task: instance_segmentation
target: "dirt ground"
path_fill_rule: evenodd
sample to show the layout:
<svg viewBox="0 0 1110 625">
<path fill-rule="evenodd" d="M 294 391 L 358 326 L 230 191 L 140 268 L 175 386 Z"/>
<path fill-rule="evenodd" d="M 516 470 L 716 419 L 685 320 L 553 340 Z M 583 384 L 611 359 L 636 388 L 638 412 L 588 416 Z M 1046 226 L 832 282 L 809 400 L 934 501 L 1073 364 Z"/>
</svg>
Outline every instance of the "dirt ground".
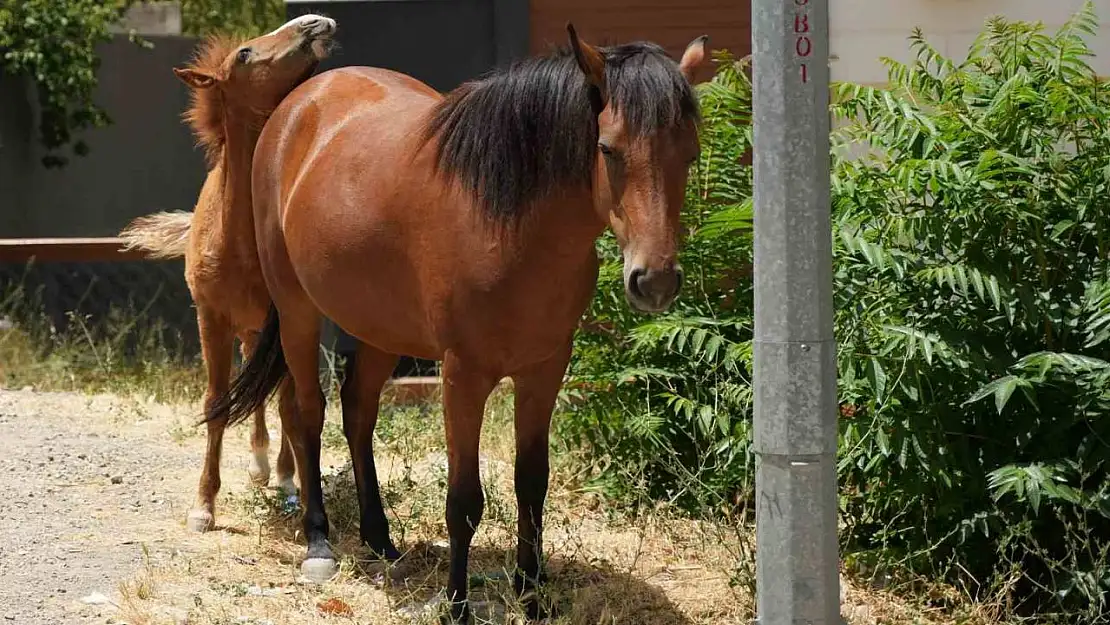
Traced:
<svg viewBox="0 0 1110 625">
<path fill-rule="evenodd" d="M 105 622 L 99 616 L 112 605 L 99 602 L 116 594 L 119 582 L 141 566 L 144 548 L 167 548 L 180 537 L 184 525 L 170 522 L 180 508 L 189 472 L 181 469 L 196 465 L 202 456 L 197 448 L 169 444 L 159 422 L 134 405 L 106 397 L 0 391 L 0 572 L 0 616 L 5 622 L 55 624 L 77 622 Z"/>
<path fill-rule="evenodd" d="M 169 406 L 134 398 L 25 391 L 0 391 L 0 624 L 144 623 L 277 625 L 288 623 L 433 623 L 434 607 L 446 576 L 446 544 L 441 512 L 445 472 L 442 451 L 394 429 L 380 451 L 379 471 L 396 541 L 406 555 L 399 566 L 386 571 L 363 562 L 357 543 L 357 512 L 341 437 L 332 423 L 325 432 L 328 509 L 342 561 L 340 576 L 322 587 L 298 583 L 298 564 L 303 554 L 296 515 L 275 491 L 248 488 L 246 427 L 228 430 L 223 461 L 223 484 L 214 532 L 191 534 L 183 525 L 199 474 L 204 442 L 196 405 Z M 750 598 L 735 569 L 749 547 L 745 538 L 708 525 L 646 518 L 633 523 L 613 519 L 569 494 L 571 488 L 553 475 L 545 540 L 551 578 L 549 601 L 557 623 L 690 625 L 739 622 L 750 615 Z M 472 550 L 471 571 L 490 575 L 472 577 L 476 622 L 517 622 L 518 608 L 508 596 L 509 584 L 498 573 L 511 563 L 516 525 L 509 464 L 491 454 L 482 465 L 487 494 L 486 514 Z M 884 597 L 846 587 L 845 615 L 852 624 L 943 622 Z M 277 436 L 274 431 L 270 462 L 275 461 Z"/>
</svg>

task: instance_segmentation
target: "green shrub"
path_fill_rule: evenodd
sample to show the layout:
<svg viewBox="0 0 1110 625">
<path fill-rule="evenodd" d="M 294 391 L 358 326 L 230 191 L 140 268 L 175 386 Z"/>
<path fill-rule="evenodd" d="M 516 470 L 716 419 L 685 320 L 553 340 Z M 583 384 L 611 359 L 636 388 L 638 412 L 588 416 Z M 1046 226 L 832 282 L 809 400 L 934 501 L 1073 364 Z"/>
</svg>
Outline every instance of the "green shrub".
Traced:
<svg viewBox="0 0 1110 625">
<path fill-rule="evenodd" d="M 943 57 L 916 32 L 912 38 L 916 61 L 907 66 L 886 59 L 891 80 L 887 90 L 841 85 L 837 113 L 855 118 L 837 140 L 867 140 L 875 150 L 871 158 L 839 162 L 833 177 L 838 236 L 836 285 L 841 397 L 857 410 L 855 418 L 842 420 L 841 476 L 849 547 L 902 556 L 913 568 L 960 572 L 979 590 L 1006 584 L 1015 607 L 1093 617 L 1110 611 L 1110 503 L 1105 462 L 1110 456 L 1106 345 L 1110 290 L 1106 280 L 1110 217 L 1107 192 L 1110 181 L 1110 91 L 1085 62 L 1090 53 L 1084 39 L 1098 32 L 1093 7 L 1089 4 L 1055 35 L 1044 34 L 1038 24 L 991 19 L 962 64 Z"/>
<path fill-rule="evenodd" d="M 848 123 L 833 134 L 833 197 L 836 317 L 839 363 L 842 540 L 850 562 L 943 577 L 982 599 L 999 600 L 1012 614 L 1037 614 L 1042 621 L 1102 623 L 1110 612 L 1110 354 L 1110 222 L 1110 90 L 1086 63 L 1097 20 L 1089 2 L 1060 32 L 1046 35 L 1039 24 L 990 19 L 963 63 L 943 57 L 916 31 L 910 39 L 917 59 L 908 66 L 886 59 L 891 74 L 887 89 L 838 84 L 832 111 Z M 751 282 L 729 272 L 750 262 L 750 170 L 738 159 L 749 143 L 750 86 L 739 67 L 727 62 L 702 96 L 706 120 L 702 163 L 690 186 L 691 235 L 682 261 L 692 277 L 679 307 L 664 317 L 645 320 L 626 311 L 612 241 L 603 242 L 603 278 L 571 372 L 592 384 L 577 408 L 564 417 L 559 430 L 589 464 L 594 485 L 614 496 L 673 500 L 699 512 L 746 501 L 752 484 L 750 449 Z M 873 149 L 854 159 L 844 155 L 862 142 Z"/>
<path fill-rule="evenodd" d="M 39 129 L 41 142 L 47 151 L 42 163 L 48 167 L 61 167 L 69 160 L 57 151 L 73 142 L 73 153 L 83 156 L 89 149 L 83 141 L 73 141 L 73 134 L 88 128 L 102 127 L 110 122 L 107 113 L 93 102 L 93 94 L 97 83 L 96 74 L 99 64 L 95 49 L 98 44 L 110 40 L 109 27 L 119 21 L 125 9 L 134 0 L 0 0 L 0 72 L 15 76 L 25 76 L 34 81 L 41 109 Z"/>
<path fill-rule="evenodd" d="M 624 297 L 619 250 L 611 233 L 600 242 L 603 262 L 597 295 L 587 315 L 586 328 L 578 334 L 571 374 L 590 387 L 605 386 L 611 392 L 591 392 L 559 426 L 562 439 L 587 450 L 587 461 L 597 470 L 592 485 L 612 495 L 625 494 L 631 485 L 641 496 L 676 500 L 687 506 L 722 503 L 741 495 L 750 481 L 751 458 L 747 448 L 750 426 L 751 292 L 747 274 L 736 266 L 737 260 L 751 261 L 751 170 L 740 161 L 750 144 L 751 85 L 745 73 L 745 62 L 733 60 L 727 53 L 717 53 L 721 68 L 711 82 L 698 86 L 704 115 L 701 158 L 689 184 L 685 223 L 688 235 L 680 260 L 687 272 L 684 294 L 669 314 L 649 321 L 631 311 Z"/>
<path fill-rule="evenodd" d="M 34 82 L 41 111 L 39 127 L 40 142 L 46 150 L 42 163 L 47 167 L 63 167 L 69 160 L 62 150 L 71 144 L 74 155 L 83 156 L 89 152 L 88 144 L 74 137 L 86 129 L 102 127 L 112 123 L 108 113 L 93 101 L 100 61 L 96 53 L 96 46 L 111 39 L 110 27 L 119 22 L 127 8 L 137 0 L 0 0 L 0 72 L 13 76 L 25 76 Z M 243 36 L 256 36 L 281 24 L 285 14 L 284 3 L 278 0 L 182 0 L 182 17 L 186 34 L 201 36 L 217 32 L 225 32 Z"/>
<path fill-rule="evenodd" d="M 202 36 L 218 32 L 229 33 L 245 37 L 253 37 L 269 31 L 283 23 L 285 14 L 285 3 L 281 0 L 181 0 L 183 30 L 189 35 Z"/>
</svg>

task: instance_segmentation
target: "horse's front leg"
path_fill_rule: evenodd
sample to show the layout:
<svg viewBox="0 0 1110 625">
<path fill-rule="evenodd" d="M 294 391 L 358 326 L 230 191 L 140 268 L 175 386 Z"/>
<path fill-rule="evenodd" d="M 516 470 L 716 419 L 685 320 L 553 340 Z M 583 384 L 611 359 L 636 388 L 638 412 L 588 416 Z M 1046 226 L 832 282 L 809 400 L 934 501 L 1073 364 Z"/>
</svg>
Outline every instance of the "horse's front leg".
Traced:
<svg viewBox="0 0 1110 625">
<path fill-rule="evenodd" d="M 451 350 L 445 354 L 442 371 L 443 379 L 444 414 L 448 452 L 448 487 L 446 503 L 446 521 L 450 546 L 447 596 L 450 603 L 449 612 L 443 620 L 450 623 L 470 623 L 470 612 L 467 600 L 468 588 L 468 555 L 473 536 L 482 518 L 484 501 L 479 472 L 479 439 L 485 404 L 498 378 L 463 360 Z"/>
<path fill-rule="evenodd" d="M 204 403 L 206 416 L 210 416 L 214 401 L 227 391 L 231 371 L 234 343 L 234 333 L 228 320 L 208 307 L 198 304 L 197 311 L 198 328 L 204 362 L 207 372 L 207 386 Z M 187 515 L 187 527 L 193 531 L 206 532 L 214 526 L 214 502 L 221 485 L 220 465 L 223 437 L 227 424 L 227 418 L 207 421 L 207 443 L 203 468 L 198 487 L 196 502 Z"/>
<path fill-rule="evenodd" d="M 536 589 L 544 579 L 542 556 L 543 509 L 548 487 L 549 473 L 549 431 L 552 414 L 569 360 L 572 346 L 570 342 L 550 359 L 527 368 L 513 375 L 515 394 L 515 425 L 516 453 L 514 479 L 518 510 L 517 569 L 514 578 L 514 589 L 523 603 L 529 619 L 535 620 L 541 617 L 541 602 Z"/>
</svg>

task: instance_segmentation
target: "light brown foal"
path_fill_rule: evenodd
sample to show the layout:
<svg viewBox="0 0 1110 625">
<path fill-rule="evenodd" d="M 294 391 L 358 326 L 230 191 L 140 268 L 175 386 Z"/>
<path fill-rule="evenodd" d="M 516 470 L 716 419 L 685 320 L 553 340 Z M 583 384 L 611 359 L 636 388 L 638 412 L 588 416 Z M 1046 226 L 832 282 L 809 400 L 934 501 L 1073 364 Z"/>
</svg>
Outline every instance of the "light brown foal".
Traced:
<svg viewBox="0 0 1110 625">
<path fill-rule="evenodd" d="M 226 391 L 231 375 L 234 338 L 239 337 L 244 360 L 250 356 L 271 302 L 259 266 L 255 242 L 251 192 L 251 164 L 257 138 L 269 114 L 293 88 L 306 80 L 329 51 L 336 25 L 332 19 L 307 14 L 290 21 L 269 34 L 244 42 L 216 36 L 205 40 L 191 66 L 173 71 L 192 91 L 192 104 L 186 116 L 207 154 L 210 169 L 193 212 L 160 213 L 136 219 L 120 234 L 129 247 L 144 249 L 159 258 L 185 257 L 187 283 L 197 309 L 197 320 L 208 381 L 205 404 L 208 415 L 215 399 Z M 207 449 L 196 501 L 187 518 L 188 528 L 204 532 L 214 525 L 214 503 L 221 484 L 220 461 L 226 419 L 207 420 Z M 248 471 L 252 482 L 262 486 L 269 482 L 268 436 L 263 405 L 255 409 Z M 293 455 L 284 428 L 277 468 L 279 485 L 289 493 L 295 492 Z"/>
</svg>

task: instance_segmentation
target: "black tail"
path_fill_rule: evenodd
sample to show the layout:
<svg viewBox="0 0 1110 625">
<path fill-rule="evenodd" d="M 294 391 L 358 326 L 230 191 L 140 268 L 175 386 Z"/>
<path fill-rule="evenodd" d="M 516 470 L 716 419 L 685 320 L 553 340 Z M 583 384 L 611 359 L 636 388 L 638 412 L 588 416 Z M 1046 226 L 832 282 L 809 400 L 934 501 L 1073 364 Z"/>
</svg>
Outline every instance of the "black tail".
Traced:
<svg viewBox="0 0 1110 625">
<path fill-rule="evenodd" d="M 276 308 L 271 305 L 264 325 L 259 335 L 255 349 L 232 382 L 227 392 L 216 399 L 208 409 L 203 422 L 213 421 L 225 415 L 232 426 L 244 420 L 265 404 L 286 377 L 288 372 L 280 337 L 279 317 Z"/>
</svg>

